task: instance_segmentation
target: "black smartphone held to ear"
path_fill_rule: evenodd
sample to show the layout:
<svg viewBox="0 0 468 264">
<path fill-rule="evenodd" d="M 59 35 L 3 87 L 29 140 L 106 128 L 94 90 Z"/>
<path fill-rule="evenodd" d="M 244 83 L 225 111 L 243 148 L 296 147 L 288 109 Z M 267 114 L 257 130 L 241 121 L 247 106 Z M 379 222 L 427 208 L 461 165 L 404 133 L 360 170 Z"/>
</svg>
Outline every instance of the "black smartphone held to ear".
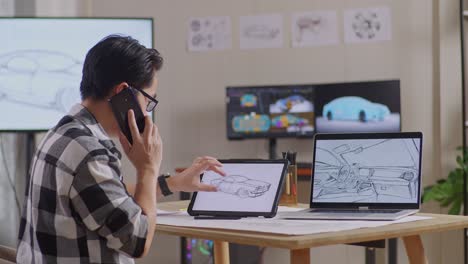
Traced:
<svg viewBox="0 0 468 264">
<path fill-rule="evenodd" d="M 129 87 L 124 89 L 120 92 L 110 98 L 109 100 L 112 110 L 121 130 L 131 144 L 133 144 L 132 136 L 130 128 L 128 122 L 128 112 L 131 108 L 134 113 L 138 129 L 141 134 L 144 130 L 145 124 L 145 117 L 138 102 L 135 94 L 132 88 Z"/>
</svg>

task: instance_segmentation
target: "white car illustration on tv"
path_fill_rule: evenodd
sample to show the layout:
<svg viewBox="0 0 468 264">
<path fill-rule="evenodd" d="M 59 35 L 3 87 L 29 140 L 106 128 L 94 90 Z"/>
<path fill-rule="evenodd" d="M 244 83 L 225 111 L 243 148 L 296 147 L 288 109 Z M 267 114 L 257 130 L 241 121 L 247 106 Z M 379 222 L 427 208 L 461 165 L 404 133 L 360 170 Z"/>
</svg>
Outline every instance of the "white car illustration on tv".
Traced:
<svg viewBox="0 0 468 264">
<path fill-rule="evenodd" d="M 0 101 L 5 100 L 12 102 L 40 108 L 53 109 L 58 111 L 65 112 L 75 103 L 79 102 L 80 98 L 79 93 L 79 88 L 81 76 L 82 62 L 75 59 L 71 56 L 60 52 L 44 50 L 20 50 L 0 55 Z"/>
<path fill-rule="evenodd" d="M 322 113 L 324 118 L 331 120 L 362 121 L 360 122 L 377 121 L 382 121 L 391 114 L 389 109 L 386 105 L 375 103 L 361 97 L 355 96 L 347 96 L 343 97 L 339 97 L 324 105 Z"/>
<path fill-rule="evenodd" d="M 211 184 L 217 187 L 219 193 L 220 192 L 235 195 L 241 198 L 253 198 L 261 196 L 271 188 L 271 184 L 267 182 L 257 180 L 253 180 L 247 177 L 240 175 L 229 175 L 222 178 L 211 180 Z"/>
</svg>

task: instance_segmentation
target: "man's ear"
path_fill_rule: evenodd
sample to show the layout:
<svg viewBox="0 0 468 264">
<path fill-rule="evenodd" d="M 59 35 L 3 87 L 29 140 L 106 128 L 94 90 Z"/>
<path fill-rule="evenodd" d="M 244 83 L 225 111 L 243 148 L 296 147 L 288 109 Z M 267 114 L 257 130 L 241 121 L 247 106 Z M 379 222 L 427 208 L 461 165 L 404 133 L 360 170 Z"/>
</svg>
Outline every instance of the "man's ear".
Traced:
<svg viewBox="0 0 468 264">
<path fill-rule="evenodd" d="M 114 86 L 111 92 L 111 96 L 115 95 L 119 93 L 123 90 L 129 87 L 129 85 L 125 82 L 123 82 L 119 84 Z"/>
</svg>

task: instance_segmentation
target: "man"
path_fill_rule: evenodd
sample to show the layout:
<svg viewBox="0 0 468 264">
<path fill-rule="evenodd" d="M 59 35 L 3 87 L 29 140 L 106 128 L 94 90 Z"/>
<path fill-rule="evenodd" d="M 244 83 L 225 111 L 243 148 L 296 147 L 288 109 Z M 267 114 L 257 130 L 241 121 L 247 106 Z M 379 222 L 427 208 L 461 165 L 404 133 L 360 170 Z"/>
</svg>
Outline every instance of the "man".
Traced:
<svg viewBox="0 0 468 264">
<path fill-rule="evenodd" d="M 156 93 L 158 82 L 156 73 L 162 67 L 163 59 L 156 50 L 146 48 L 130 37 L 109 36 L 98 43 L 89 51 L 84 62 L 82 82 L 80 87 L 82 102 L 77 105 L 50 130 L 39 145 L 31 166 L 30 179 L 20 225 L 17 258 L 17 263 L 132 263 L 134 258 L 146 255 L 151 245 L 155 229 L 157 195 L 169 194 L 173 191 L 216 191 L 216 187 L 200 183 L 199 175 L 204 171 L 211 170 L 223 175 L 220 162 L 210 157 L 197 158 L 187 170 L 173 177 L 158 176 L 161 164 L 163 149 L 157 126 L 153 124 L 149 115 L 145 116 L 145 130 L 139 133 L 133 112 L 129 111 L 128 115 L 133 144 L 122 134 L 107 99 L 126 89 L 132 89 L 137 95 L 138 102 L 142 110 L 152 111 L 157 104 Z M 120 154 L 111 138 L 119 138 L 125 153 L 137 170 L 136 185 L 126 186 L 122 182 Z"/>
</svg>

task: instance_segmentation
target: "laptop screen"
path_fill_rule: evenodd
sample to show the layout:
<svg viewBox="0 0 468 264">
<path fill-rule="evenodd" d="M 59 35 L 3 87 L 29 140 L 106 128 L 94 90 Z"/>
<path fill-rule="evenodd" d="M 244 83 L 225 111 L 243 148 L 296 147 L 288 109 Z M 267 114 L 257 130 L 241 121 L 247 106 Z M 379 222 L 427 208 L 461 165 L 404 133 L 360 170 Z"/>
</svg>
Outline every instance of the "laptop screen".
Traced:
<svg viewBox="0 0 468 264">
<path fill-rule="evenodd" d="M 418 204 L 420 192 L 420 174 L 422 137 L 396 138 L 377 138 L 373 137 L 369 138 L 360 138 L 356 139 L 342 138 L 333 139 L 329 137 L 324 139 L 317 138 L 315 144 L 314 166 L 311 203 L 325 203 L 382 204 Z"/>
</svg>

